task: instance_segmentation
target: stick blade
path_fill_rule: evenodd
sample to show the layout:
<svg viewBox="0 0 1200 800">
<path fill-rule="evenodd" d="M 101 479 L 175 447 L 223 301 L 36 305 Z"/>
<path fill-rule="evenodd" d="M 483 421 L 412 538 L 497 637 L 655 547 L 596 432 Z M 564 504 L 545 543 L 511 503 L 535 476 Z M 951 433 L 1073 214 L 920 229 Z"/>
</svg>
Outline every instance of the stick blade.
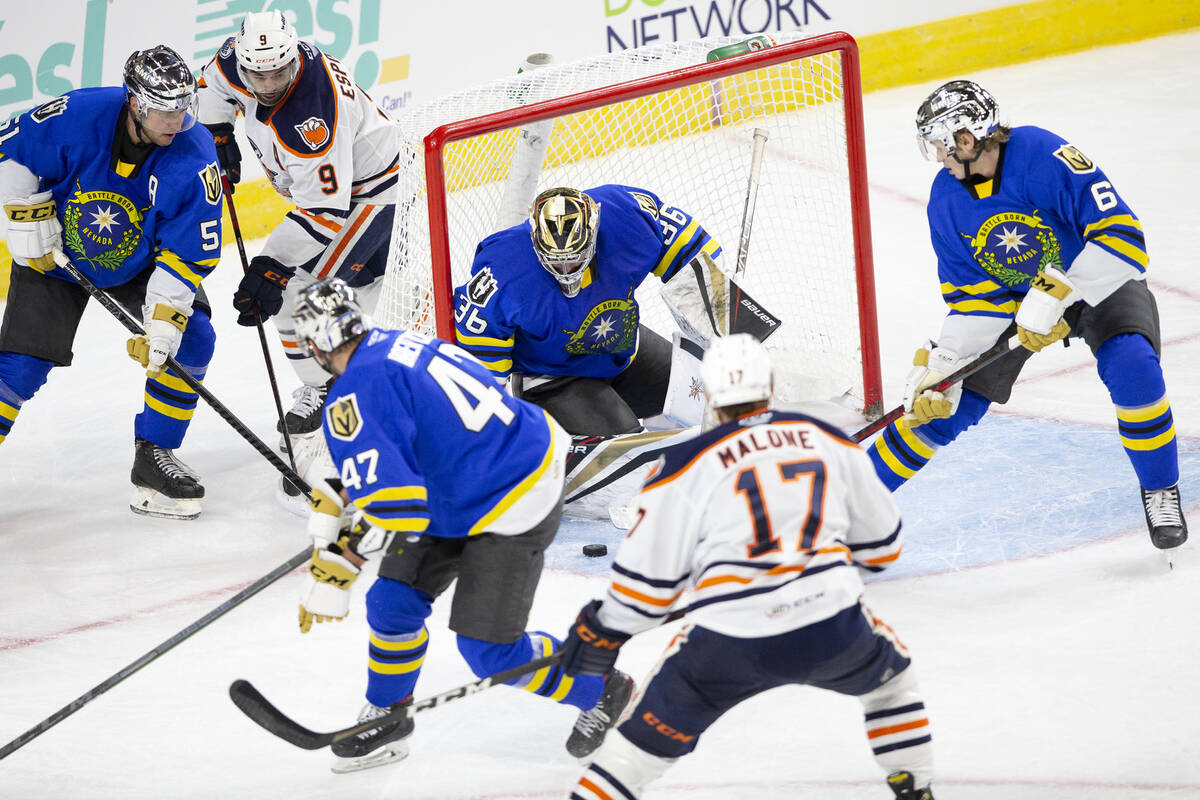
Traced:
<svg viewBox="0 0 1200 800">
<path fill-rule="evenodd" d="M 328 746 L 332 741 L 332 736 L 312 731 L 300 725 L 282 713 L 272 704 L 249 682 L 243 679 L 237 679 L 230 684 L 229 693 L 232 702 L 248 717 L 270 733 L 302 749 L 315 750 Z"/>
</svg>

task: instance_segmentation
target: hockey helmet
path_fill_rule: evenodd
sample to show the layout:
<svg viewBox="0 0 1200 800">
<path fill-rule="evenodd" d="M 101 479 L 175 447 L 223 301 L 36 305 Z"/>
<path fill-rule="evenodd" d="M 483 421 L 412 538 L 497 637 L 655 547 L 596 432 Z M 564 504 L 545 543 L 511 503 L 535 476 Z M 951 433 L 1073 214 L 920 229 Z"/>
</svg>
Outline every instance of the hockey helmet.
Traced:
<svg viewBox="0 0 1200 800">
<path fill-rule="evenodd" d="M 258 101 L 265 105 L 272 105 L 279 101 L 298 75 L 300 63 L 298 55 L 298 37 L 292 25 L 280 10 L 248 13 L 242 22 L 234 43 L 234 54 L 239 76 Z"/>
<path fill-rule="evenodd" d="M 920 104 L 916 115 L 917 137 L 922 155 L 928 160 L 937 160 L 935 143 L 940 141 L 948 154 L 953 154 L 956 148 L 955 135 L 960 130 L 968 131 L 981 141 L 985 140 L 998 128 L 998 106 L 992 95 L 977 83 L 967 80 L 953 80 L 939 87 Z"/>
<path fill-rule="evenodd" d="M 773 395 L 773 370 L 770 358 L 763 344 L 749 334 L 738 333 L 715 338 L 704 356 L 701 366 L 701 380 L 709 407 L 713 409 L 729 406 L 770 400 Z"/>
<path fill-rule="evenodd" d="M 600 205 L 584 192 L 570 188 L 556 187 L 543 192 L 534 199 L 529 222 L 534 250 L 541 265 L 557 280 L 565 296 L 572 297 L 578 294 L 586 268 L 595 256 Z"/>
<path fill-rule="evenodd" d="M 320 355 L 329 353 L 351 340 L 360 336 L 373 327 L 370 319 L 361 308 L 354 290 L 341 279 L 336 277 L 323 280 L 306 287 L 299 293 L 292 316 L 297 343 L 304 354 L 315 358 L 325 367 Z"/>
<path fill-rule="evenodd" d="M 137 99 L 137 123 L 153 130 L 169 133 L 176 133 L 190 128 L 195 124 L 198 105 L 198 89 L 195 77 L 183 58 L 173 49 L 164 44 L 149 49 L 136 51 L 129 56 L 123 68 L 124 85 L 127 95 Z"/>
</svg>

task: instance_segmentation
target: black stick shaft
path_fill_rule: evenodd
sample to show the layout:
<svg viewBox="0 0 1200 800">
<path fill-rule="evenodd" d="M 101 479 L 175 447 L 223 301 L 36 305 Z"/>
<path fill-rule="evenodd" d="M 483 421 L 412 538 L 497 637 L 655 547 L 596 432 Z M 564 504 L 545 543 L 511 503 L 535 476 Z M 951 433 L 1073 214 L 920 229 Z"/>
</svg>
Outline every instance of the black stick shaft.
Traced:
<svg viewBox="0 0 1200 800">
<path fill-rule="evenodd" d="M 205 615 L 92 688 L 27 731 L 0 748 L 0 759 L 4 758 L 56 725 L 102 694 L 126 679 L 182 642 L 309 560 L 312 554 L 311 545 L 304 549 Z"/>
</svg>

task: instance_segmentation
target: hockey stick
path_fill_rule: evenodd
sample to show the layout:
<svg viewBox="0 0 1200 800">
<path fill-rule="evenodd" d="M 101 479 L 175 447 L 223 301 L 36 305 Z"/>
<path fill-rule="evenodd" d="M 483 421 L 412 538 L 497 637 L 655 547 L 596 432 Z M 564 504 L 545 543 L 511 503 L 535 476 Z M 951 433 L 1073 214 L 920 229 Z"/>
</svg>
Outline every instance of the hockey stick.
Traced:
<svg viewBox="0 0 1200 800">
<path fill-rule="evenodd" d="M 286 425 L 277 381 L 269 351 L 264 324 L 256 305 L 255 308 L 255 320 L 270 386 L 284 440 L 288 461 L 293 471 L 296 471 L 296 464 L 291 441 L 291 437 Z M 221 170 L 221 178 L 231 223 L 244 274 L 248 273 L 249 265 L 232 196 L 233 188 L 225 171 Z"/>
<path fill-rule="evenodd" d="M 258 593 L 310 559 L 312 555 L 312 546 L 306 548 L 258 579 L 213 610 L 71 702 L 27 731 L 0 748 L 0 759 L 4 758 L 54 726 L 106 691 L 112 688 L 237 606 Z"/>
<path fill-rule="evenodd" d="M 751 229 L 754 215 L 764 148 L 769 133 L 764 129 L 755 127 L 753 134 L 753 150 L 739 243 L 739 247 L 735 271 L 735 277 L 739 277 L 744 273 L 749 245 Z"/>
<path fill-rule="evenodd" d="M 326 733 L 315 732 L 301 725 L 285 715 L 259 692 L 249 681 L 239 679 L 230 684 L 229 693 L 235 705 L 253 721 L 274 735 L 302 749 L 317 750 L 375 727 L 394 715 L 415 714 L 478 693 L 495 685 L 502 684 L 556 663 L 562 657 L 559 651 L 548 656 L 519 665 L 406 706 L 393 708 L 384 715 L 356 725 Z"/>
<path fill-rule="evenodd" d="M 181 380 L 207 402 L 212 409 L 262 455 L 295 487 L 302 493 L 311 497 L 311 487 L 290 467 L 285 463 L 223 404 L 172 357 L 168 356 L 165 363 Z M 56 263 L 70 274 L 83 288 L 107 310 L 131 333 L 136 336 L 146 335 L 144 329 L 117 303 L 105 292 L 92 283 L 67 257 L 62 251 L 55 249 L 54 256 Z"/>
<path fill-rule="evenodd" d="M 1006 341 L 995 346 L 928 389 L 932 391 L 940 392 L 970 377 L 1020 346 L 1018 337 L 1014 334 Z M 902 404 L 850 436 L 853 441 L 859 442 L 903 416 L 906 410 Z"/>
</svg>

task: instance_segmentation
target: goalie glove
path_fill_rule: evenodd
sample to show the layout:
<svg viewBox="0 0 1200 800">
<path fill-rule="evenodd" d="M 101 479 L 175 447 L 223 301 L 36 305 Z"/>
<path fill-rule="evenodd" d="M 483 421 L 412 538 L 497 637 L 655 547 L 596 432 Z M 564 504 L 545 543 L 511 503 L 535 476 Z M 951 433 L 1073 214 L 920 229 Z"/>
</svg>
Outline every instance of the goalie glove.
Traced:
<svg viewBox="0 0 1200 800">
<path fill-rule="evenodd" d="M 611 671 L 617 659 L 620 647 L 630 638 L 630 634 L 608 628 L 599 623 L 598 614 L 602 601 L 592 600 L 580 610 L 576 620 L 562 646 L 561 667 L 567 675 L 573 676 L 579 673 L 604 675 Z"/>
<path fill-rule="evenodd" d="M 1064 310 L 1078 298 L 1078 293 L 1061 268 L 1050 264 L 1032 278 L 1031 286 L 1016 313 L 1017 334 L 1021 345 L 1034 352 L 1038 352 L 1045 347 L 1066 337 L 1071 329 L 1063 316 Z"/>
<path fill-rule="evenodd" d="M 16 262 L 45 273 L 56 268 L 53 251 L 62 247 L 62 228 L 56 212 L 56 205 L 50 191 L 42 191 L 25 198 L 10 198 L 4 206 L 7 223 L 7 248 Z"/>
<path fill-rule="evenodd" d="M 127 354 L 145 368 L 148 377 L 154 378 L 160 375 L 168 357 L 173 357 L 177 352 L 189 318 L 184 312 L 164 303 L 157 303 L 152 308 L 148 306 L 143 308 L 146 333 L 132 337 L 127 340 Z"/>
<path fill-rule="evenodd" d="M 906 413 L 903 419 L 919 426 L 934 419 L 950 417 L 956 409 L 961 396 L 961 383 L 956 383 L 942 391 L 929 390 L 968 361 L 949 349 L 937 347 L 930 339 L 914 354 L 913 367 L 906 379 L 903 402 Z"/>
<path fill-rule="evenodd" d="M 348 614 L 351 588 L 361 569 L 344 555 L 348 540 L 344 538 L 337 543 L 321 548 L 315 548 L 300 596 L 299 615 L 299 625 L 301 634 L 307 633 L 314 623 L 343 620 Z"/>
</svg>

